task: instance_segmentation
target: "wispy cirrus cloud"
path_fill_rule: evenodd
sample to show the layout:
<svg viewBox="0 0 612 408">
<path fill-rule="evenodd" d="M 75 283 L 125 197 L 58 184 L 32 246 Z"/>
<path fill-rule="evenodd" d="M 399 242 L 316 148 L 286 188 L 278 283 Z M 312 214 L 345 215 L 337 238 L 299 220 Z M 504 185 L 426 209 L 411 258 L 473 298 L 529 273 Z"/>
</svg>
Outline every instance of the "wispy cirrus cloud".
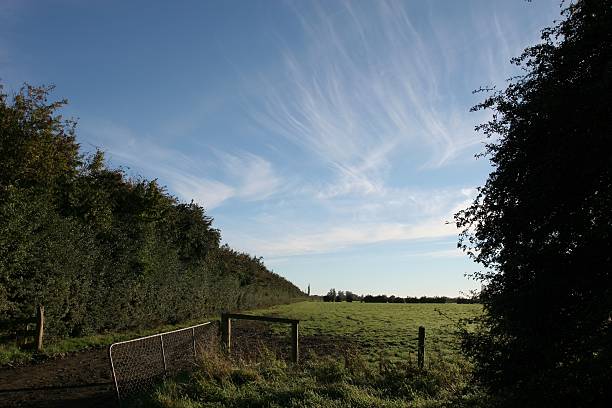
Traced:
<svg viewBox="0 0 612 408">
<path fill-rule="evenodd" d="M 282 181 L 279 175 L 275 172 L 271 163 L 267 160 L 254 154 L 245 152 L 234 154 L 224 152 L 216 151 L 220 164 L 229 178 L 235 180 L 237 187 L 236 195 L 246 200 L 253 201 L 266 199 L 279 190 Z"/>
<path fill-rule="evenodd" d="M 336 0 L 261 2 L 237 10 L 194 1 L 174 7 L 123 7 L 119 4 L 79 7 L 79 0 L 60 0 L 48 5 L 30 0 L 0 0 L 0 77 L 10 91 L 24 81 L 58 84 L 58 96 L 70 97 L 69 113 L 82 118 L 78 141 L 90 142 L 107 152 L 113 166 L 123 166 L 129 175 L 156 178 L 184 202 L 193 199 L 206 208 L 228 244 L 282 266 L 278 272 L 304 287 L 311 282 L 315 293 L 340 285 L 349 290 L 435 294 L 450 294 L 464 283 L 460 278 L 471 269 L 456 249 L 456 230 L 451 223 L 453 212 L 467 206 L 490 170 L 486 162 L 473 163 L 472 156 L 482 139 L 472 128 L 488 119 L 486 112 L 467 113 L 483 96 L 470 93 L 481 86 L 504 87 L 505 79 L 518 72 L 507 61 L 537 40 L 538 32 L 558 15 L 559 0 L 522 1 L 474 0 L 468 2 L 385 0 L 368 1 Z M 50 33 L 64 45 L 52 53 L 43 39 Z"/>
<path fill-rule="evenodd" d="M 275 171 L 271 162 L 257 155 L 246 152 L 228 153 L 215 148 L 204 152 L 207 158 L 203 160 L 159 143 L 146 135 L 137 135 L 131 129 L 107 123 L 92 124 L 85 122 L 82 132 L 97 146 L 110 155 L 111 159 L 149 174 L 154 174 L 166 183 L 173 193 L 178 194 L 181 199 L 188 201 L 192 199 L 208 209 L 213 209 L 232 198 L 248 201 L 263 200 L 276 193 L 280 188 L 282 179 Z M 209 174 L 215 173 L 216 177 Z"/>
<path fill-rule="evenodd" d="M 445 94 L 445 66 L 440 63 L 446 55 L 443 48 L 434 49 L 425 45 L 424 33 L 417 30 L 403 3 L 383 1 L 372 3 L 343 2 L 334 13 L 322 4 L 314 7 L 314 12 L 307 15 L 296 4 L 295 13 L 303 28 L 305 47 L 301 52 L 285 49 L 282 63 L 284 68 L 281 78 L 264 78 L 261 89 L 265 99 L 265 109 L 252 112 L 253 117 L 263 127 L 284 137 L 303 148 L 329 167 L 336 179 L 321 191 L 321 195 L 331 197 L 355 192 L 366 194 L 381 192 L 386 175 L 400 155 L 415 149 L 424 150 L 424 154 L 418 156 L 419 166 L 438 167 L 447 164 L 481 139 L 472 132 L 473 123 L 464 119 L 466 106 L 453 106 Z"/>
<path fill-rule="evenodd" d="M 232 242 L 240 248 L 249 250 L 272 258 L 327 253 L 342 250 L 356 246 L 398 241 L 433 240 L 456 237 L 458 232 L 452 220 L 454 213 L 463 208 L 473 199 L 476 190 L 469 188 L 463 189 L 445 189 L 437 191 L 412 191 L 394 192 L 386 196 L 376 196 L 367 202 L 349 201 L 342 204 L 335 201 L 330 204 L 325 213 L 330 216 L 326 222 L 319 219 L 317 223 L 309 223 L 295 217 L 291 218 L 292 210 L 285 212 L 281 207 L 277 208 L 274 216 L 267 215 L 258 221 L 259 228 L 253 236 L 243 229 L 238 236 L 231 236 Z"/>
<path fill-rule="evenodd" d="M 455 211 L 466 206 L 475 192 L 472 188 L 415 186 L 390 181 L 397 169 L 414 174 L 436 171 L 473 153 L 482 137 L 472 131 L 479 118 L 467 115 L 470 105 L 455 96 L 457 79 L 464 80 L 466 61 L 474 59 L 473 46 L 488 36 L 496 39 L 497 48 L 485 43 L 477 57 L 487 75 L 504 75 L 491 69 L 515 46 L 515 39 L 497 16 L 479 23 L 479 37 L 452 29 L 432 18 L 414 19 L 408 3 L 390 0 L 371 3 L 289 3 L 300 26 L 301 40 L 281 47 L 277 68 L 260 73 L 241 76 L 245 83 L 244 108 L 259 131 L 278 136 L 298 147 L 300 154 L 294 159 L 314 162 L 315 176 L 307 180 L 302 174 L 280 175 L 270 159 L 239 148 L 229 150 L 207 145 L 204 159 L 154 143 L 145 135 L 135 136 L 125 129 L 102 128 L 101 133 L 115 135 L 113 140 L 122 144 L 106 144 L 109 153 L 160 176 L 183 199 L 194 199 L 209 209 L 217 208 L 232 199 L 248 202 L 262 201 L 247 223 L 241 221 L 238 231 L 226 230 L 231 242 L 241 248 L 268 256 L 283 256 L 327 252 L 371 243 L 450 237 L 458 232 L 447 222 Z M 215 99 L 195 108 L 186 117 L 168 118 L 163 134 L 195 132 L 205 116 L 224 105 Z M 305 211 L 314 216 L 310 226 Z M 258 233 L 249 236 L 248 226 Z"/>
<path fill-rule="evenodd" d="M 322 253 L 335 251 L 358 245 L 370 244 L 391 241 L 400 241 L 439 238 L 456 235 L 456 230 L 454 226 L 446 223 L 439 219 L 432 219 L 413 224 L 391 223 L 373 223 L 354 225 L 334 226 L 327 230 L 314 233 L 300 234 L 288 234 L 277 240 L 265 242 L 254 240 L 248 244 L 257 253 L 264 253 L 268 256 L 274 257 Z"/>
</svg>

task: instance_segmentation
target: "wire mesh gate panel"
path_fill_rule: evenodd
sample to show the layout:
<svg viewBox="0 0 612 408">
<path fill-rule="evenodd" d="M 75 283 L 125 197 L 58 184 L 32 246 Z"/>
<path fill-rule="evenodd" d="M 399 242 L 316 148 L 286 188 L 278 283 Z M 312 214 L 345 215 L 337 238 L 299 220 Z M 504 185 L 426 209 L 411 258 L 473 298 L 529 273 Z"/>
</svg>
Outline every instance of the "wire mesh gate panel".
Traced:
<svg viewBox="0 0 612 408">
<path fill-rule="evenodd" d="M 128 397 L 150 389 L 153 385 L 167 376 L 189 369 L 195 365 L 199 351 L 210 345 L 212 338 L 216 333 L 212 321 L 181 329 L 112 344 L 109 348 L 109 356 L 113 378 L 117 395 L 119 401 Z"/>
</svg>

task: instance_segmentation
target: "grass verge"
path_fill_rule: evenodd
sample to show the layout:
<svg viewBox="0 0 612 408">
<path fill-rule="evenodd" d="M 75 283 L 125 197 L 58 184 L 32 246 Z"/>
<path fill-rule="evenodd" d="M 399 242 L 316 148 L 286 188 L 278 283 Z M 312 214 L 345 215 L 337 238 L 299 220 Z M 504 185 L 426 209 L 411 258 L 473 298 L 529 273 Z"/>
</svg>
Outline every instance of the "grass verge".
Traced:
<svg viewBox="0 0 612 408">
<path fill-rule="evenodd" d="M 256 359 L 247 360 L 229 359 L 222 354 L 211 351 L 204 356 L 195 372 L 179 376 L 160 385 L 150 394 L 131 401 L 129 407 L 188 408 L 221 407 L 361 407 L 365 408 L 390 407 L 486 407 L 482 394 L 470 384 L 470 367 L 465 363 L 449 364 L 447 360 L 432 358 L 424 369 L 420 369 L 411 361 L 399 361 L 382 360 L 377 364 L 371 364 L 357 354 L 343 356 L 338 358 L 310 356 L 302 364 L 294 365 L 279 359 L 272 353 L 263 348 Z"/>
<path fill-rule="evenodd" d="M 213 319 L 203 319 L 205 320 L 189 321 L 174 325 L 164 325 L 153 328 L 100 334 L 75 338 L 69 338 L 56 340 L 52 339 L 46 343 L 43 352 L 36 352 L 35 350 L 19 347 L 14 343 L 8 343 L 0 344 L 0 367 L 9 366 L 16 366 L 53 357 L 60 357 L 70 353 L 95 348 L 99 348 L 108 346 L 112 343 L 187 327 Z"/>
</svg>

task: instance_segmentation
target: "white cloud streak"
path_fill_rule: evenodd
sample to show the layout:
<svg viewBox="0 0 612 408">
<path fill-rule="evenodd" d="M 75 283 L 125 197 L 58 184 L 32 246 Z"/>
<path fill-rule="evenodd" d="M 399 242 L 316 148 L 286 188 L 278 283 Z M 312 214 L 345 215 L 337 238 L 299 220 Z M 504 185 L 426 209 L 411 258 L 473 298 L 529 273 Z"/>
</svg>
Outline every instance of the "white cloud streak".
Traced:
<svg viewBox="0 0 612 408">
<path fill-rule="evenodd" d="M 322 253 L 335 251 L 358 245 L 378 243 L 382 242 L 439 238 L 452 236 L 457 234 L 455 227 L 439 219 L 431 219 L 414 224 L 388 223 L 363 224 L 358 226 L 350 225 L 333 227 L 325 231 L 314 233 L 297 235 L 293 234 L 287 235 L 278 240 L 270 242 L 262 242 L 254 241 L 249 244 L 256 253 L 261 253 L 273 257 Z"/>
<path fill-rule="evenodd" d="M 228 220 L 236 229 L 222 227 L 231 244 L 241 249 L 268 257 L 287 257 L 336 251 L 354 246 L 384 242 L 448 238 L 458 233 L 450 221 L 454 212 L 468 205 L 475 193 L 471 188 L 460 190 L 452 180 L 447 187 L 414 187 L 391 179 L 394 173 L 405 172 L 411 181 L 433 170 L 443 174 L 436 181 L 448 176 L 448 169 L 442 169 L 471 155 L 482 140 L 472 129 L 484 117 L 467 113 L 471 103 L 468 91 L 482 85 L 504 82 L 508 58 L 520 50 L 521 32 L 495 12 L 496 5 L 477 14 L 460 23 L 436 20 L 446 13 L 422 14 L 417 22 L 409 11 L 415 3 L 382 0 L 377 2 L 291 3 L 301 30 L 302 42 L 293 38 L 282 51 L 276 65 L 267 63 L 261 75 L 248 73 L 242 78 L 245 88 L 244 107 L 257 129 L 269 139 L 270 133 L 298 147 L 296 157 L 287 157 L 281 146 L 277 155 L 285 160 L 314 160 L 312 177 L 296 174 L 280 176 L 270 160 L 246 151 L 222 151 L 206 147 L 204 160 L 136 138 L 128 133 L 113 137 L 116 144 L 108 147 L 110 153 L 142 168 L 151 168 L 150 174 L 160 174 L 172 189 L 184 199 L 194 198 L 208 209 L 219 207 L 233 199 L 249 202 L 249 217 Z M 197 130 L 204 116 L 220 107 L 213 103 L 193 109 L 193 113 L 169 122 L 167 133 Z M 432 256 L 450 256 L 451 252 L 445 250 L 427 253 Z M 467 88 L 467 97 L 458 94 Z M 298 182 L 288 185 L 287 178 Z M 254 201 L 263 201 L 258 208 Z"/>
<path fill-rule="evenodd" d="M 247 249 L 267 258 L 275 258 L 334 252 L 356 246 L 395 241 L 408 241 L 456 237 L 458 232 L 452 220 L 454 213 L 467 206 L 476 193 L 476 189 L 467 189 L 443 190 L 436 192 L 394 192 L 391 197 L 360 205 L 350 202 L 344 207 L 336 205 L 333 210 L 339 215 L 327 223 L 305 224 L 302 220 L 292 219 L 282 214 L 275 219 L 261 220 L 268 222 L 277 222 L 271 227 L 272 233 L 265 228 L 260 229 L 257 236 L 248 236 L 243 230 L 239 237 L 234 237 L 232 242 L 242 249 Z M 282 218 L 287 224 L 279 222 Z"/>
<path fill-rule="evenodd" d="M 232 154 L 221 152 L 217 152 L 217 156 L 227 175 L 232 179 L 237 180 L 238 187 L 236 193 L 237 196 L 249 201 L 264 200 L 277 192 L 281 185 L 281 179 L 275 172 L 270 162 L 259 156 L 250 153 Z"/>
<path fill-rule="evenodd" d="M 167 183 L 170 190 L 184 200 L 188 201 L 192 199 L 209 210 L 217 207 L 229 199 L 234 198 L 250 201 L 263 200 L 275 194 L 280 188 L 282 180 L 276 173 L 271 163 L 263 158 L 251 153 L 227 153 L 219 150 L 205 151 L 208 157 L 202 161 L 182 152 L 161 145 L 143 135 L 138 137 L 131 129 L 107 123 L 91 125 L 86 122 L 83 131 L 97 142 L 96 143 L 114 159 L 161 178 Z M 219 175 L 219 179 L 207 175 L 213 167 Z"/>
<path fill-rule="evenodd" d="M 302 53 L 285 50 L 283 78 L 266 79 L 261 91 L 265 94 L 266 109 L 252 113 L 260 125 L 304 148 L 332 169 L 336 178 L 335 182 L 322 191 L 322 195 L 331 196 L 353 193 L 372 194 L 380 191 L 394 155 L 425 147 L 429 155 L 418 164 L 427 167 L 439 167 L 448 163 L 481 139 L 472 132 L 473 123 L 462 119 L 467 108 L 461 105 L 461 116 L 449 109 L 450 105 L 441 88 L 449 84 L 441 83 L 445 69 L 440 63 L 444 56 L 427 47 L 421 33 L 416 30 L 402 3 L 382 1 L 373 3 L 343 2 L 340 11 L 335 14 L 316 6 L 315 16 L 308 15 L 295 8 L 305 34 L 306 50 Z"/>
</svg>

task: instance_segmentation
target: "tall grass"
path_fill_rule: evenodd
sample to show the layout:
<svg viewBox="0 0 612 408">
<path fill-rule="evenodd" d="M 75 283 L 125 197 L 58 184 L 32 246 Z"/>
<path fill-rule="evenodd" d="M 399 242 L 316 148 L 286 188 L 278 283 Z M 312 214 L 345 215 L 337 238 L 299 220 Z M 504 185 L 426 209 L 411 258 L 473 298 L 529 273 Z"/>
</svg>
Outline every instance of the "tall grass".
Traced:
<svg viewBox="0 0 612 408">
<path fill-rule="evenodd" d="M 203 356 L 196 371 L 164 382 L 149 395 L 132 401 L 130 407 L 194 408 L 199 407 L 362 407 L 471 407 L 486 406 L 479 391 L 470 385 L 470 368 L 468 364 L 459 362 L 452 364 L 443 359 L 431 358 L 425 369 L 419 369 L 413 361 L 394 362 L 384 359 L 373 365 L 356 354 L 349 354 L 337 358 L 309 355 L 302 364 L 296 365 L 280 360 L 265 348 L 260 350 L 257 357 L 249 360 L 228 358 L 220 353 L 211 350 Z"/>
</svg>

